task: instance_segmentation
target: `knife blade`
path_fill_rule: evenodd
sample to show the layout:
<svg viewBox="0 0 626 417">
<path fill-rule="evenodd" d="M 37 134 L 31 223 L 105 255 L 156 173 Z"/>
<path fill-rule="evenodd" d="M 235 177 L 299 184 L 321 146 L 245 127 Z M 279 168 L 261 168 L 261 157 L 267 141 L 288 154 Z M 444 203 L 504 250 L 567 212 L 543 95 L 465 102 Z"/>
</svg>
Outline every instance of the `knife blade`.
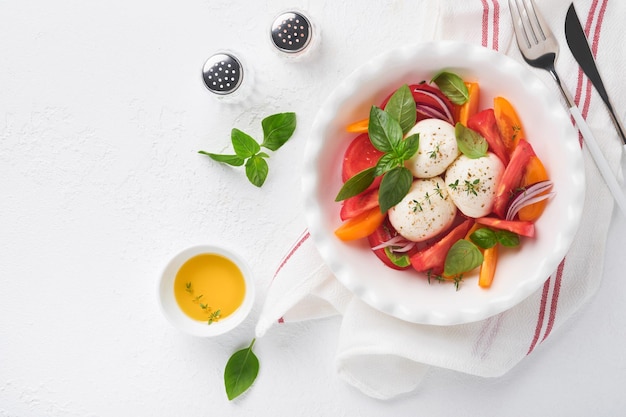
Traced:
<svg viewBox="0 0 626 417">
<path fill-rule="evenodd" d="M 567 12 L 565 22 L 565 34 L 567 43 L 571 52 L 583 71 L 595 87 L 608 110 L 612 121 L 622 141 L 626 146 L 626 131 L 619 118 L 616 114 L 598 70 L 589 43 L 572 2 Z"/>
</svg>

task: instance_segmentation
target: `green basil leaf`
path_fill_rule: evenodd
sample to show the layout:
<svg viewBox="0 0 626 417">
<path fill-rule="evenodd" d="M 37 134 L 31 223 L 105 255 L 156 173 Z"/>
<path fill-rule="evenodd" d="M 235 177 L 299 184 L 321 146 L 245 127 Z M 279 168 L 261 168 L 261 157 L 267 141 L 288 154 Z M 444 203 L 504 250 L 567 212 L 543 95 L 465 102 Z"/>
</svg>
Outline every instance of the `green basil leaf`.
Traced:
<svg viewBox="0 0 626 417">
<path fill-rule="evenodd" d="M 358 173 L 346 181 L 343 185 L 335 199 L 336 202 L 341 201 L 359 194 L 369 187 L 373 182 L 376 176 L 375 173 L 375 167 L 371 167 Z"/>
<path fill-rule="evenodd" d="M 418 150 L 419 146 L 419 133 L 417 133 L 404 138 L 404 145 L 405 145 L 403 149 L 402 158 L 404 161 L 408 160 L 413 157 Z"/>
<path fill-rule="evenodd" d="M 454 104 L 461 105 L 465 103 L 469 98 L 469 92 L 461 77 L 454 73 L 446 71 L 441 71 L 433 77 L 434 78 L 430 81 L 435 83 L 439 88 Z"/>
<path fill-rule="evenodd" d="M 258 359 L 252 350 L 255 340 L 253 339 L 249 347 L 235 352 L 229 359 L 226 365 L 224 373 L 224 379 L 225 387 L 228 399 L 232 400 L 240 395 L 248 389 L 253 383 L 258 375 L 259 367 L 259 363 Z"/>
<path fill-rule="evenodd" d="M 520 239 L 518 234 L 509 231 L 503 230 L 498 230 L 494 232 L 497 240 L 500 244 L 506 247 L 517 247 L 520 243 Z"/>
<path fill-rule="evenodd" d="M 485 227 L 478 229 L 470 235 L 470 239 L 478 246 L 484 249 L 490 248 L 496 245 L 498 242 L 495 231 Z"/>
<path fill-rule="evenodd" d="M 271 150 L 276 151 L 290 139 L 296 128 L 296 115 L 292 112 L 285 113 L 280 113 L 269 116 L 262 120 L 262 126 L 264 137 L 262 144 L 262 146 Z"/>
<path fill-rule="evenodd" d="M 395 91 L 388 101 L 385 107 L 385 111 L 400 124 L 403 133 L 405 134 L 415 125 L 417 117 L 416 105 L 413 96 L 409 87 L 405 84 Z"/>
<path fill-rule="evenodd" d="M 268 174 L 269 168 L 266 160 L 263 158 L 268 156 L 264 154 L 259 154 L 251 156 L 246 162 L 245 167 L 246 175 L 250 182 L 257 187 L 261 187 L 265 181 Z"/>
<path fill-rule="evenodd" d="M 384 250 L 386 255 L 393 264 L 400 267 L 407 267 L 411 265 L 409 256 L 406 254 L 398 254 L 393 252 L 389 247 L 385 247 Z"/>
<path fill-rule="evenodd" d="M 238 129 L 233 128 L 231 132 L 231 139 L 233 146 L 235 152 L 237 156 L 244 158 L 249 158 L 258 153 L 260 149 L 260 146 L 252 137 Z"/>
<path fill-rule="evenodd" d="M 400 143 L 403 139 L 402 129 L 399 123 L 385 111 L 373 105 L 370 111 L 370 116 L 368 128 L 368 132 L 371 141 L 374 147 L 382 152 L 395 152 Z"/>
<path fill-rule="evenodd" d="M 477 132 L 464 126 L 460 123 L 457 123 L 455 127 L 455 135 L 459 149 L 463 154 L 472 159 L 476 159 L 487 155 L 488 145 L 487 141 Z"/>
<path fill-rule="evenodd" d="M 198 153 L 203 154 L 208 156 L 212 159 L 219 162 L 225 163 L 232 166 L 239 166 L 244 165 L 245 159 L 240 157 L 236 155 L 228 155 L 216 154 L 203 151 L 199 151 Z"/>
<path fill-rule="evenodd" d="M 377 163 L 375 167 L 374 175 L 377 177 L 382 175 L 394 168 L 402 165 L 403 161 L 396 157 L 390 153 L 386 153 L 381 156 Z"/>
<path fill-rule="evenodd" d="M 386 173 L 383 177 L 380 185 L 379 194 L 379 204 L 382 212 L 385 212 L 400 202 L 407 194 L 413 182 L 413 176 L 409 170 L 403 166 L 394 168 Z"/>
<path fill-rule="evenodd" d="M 446 255 L 444 267 L 444 274 L 448 276 L 455 276 L 469 271 L 481 265 L 483 261 L 483 255 L 476 245 L 469 241 L 464 239 L 462 239 L 454 243 Z"/>
</svg>

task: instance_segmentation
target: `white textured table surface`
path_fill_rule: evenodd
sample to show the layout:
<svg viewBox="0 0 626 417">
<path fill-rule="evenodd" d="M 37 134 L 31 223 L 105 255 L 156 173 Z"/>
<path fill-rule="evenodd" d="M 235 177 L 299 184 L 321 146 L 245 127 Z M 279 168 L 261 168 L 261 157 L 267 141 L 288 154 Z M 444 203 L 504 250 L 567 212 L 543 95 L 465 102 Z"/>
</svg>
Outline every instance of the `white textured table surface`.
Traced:
<svg viewBox="0 0 626 417">
<path fill-rule="evenodd" d="M 419 7 L 403 1 L 350 0 L 345 2 L 194 0 L 180 3 L 158 1 L 56 2 L 3 0 L 0 4 L 0 373 L 0 416 L 370 416 L 393 415 L 434 416 L 562 416 L 614 416 L 626 410 L 623 388 L 626 383 L 626 316 L 623 244 L 626 222 L 616 214 L 608 240 L 603 283 L 591 301 L 509 374 L 497 379 L 483 379 L 446 371 L 432 372 L 415 394 L 388 402 L 373 401 L 337 379 L 332 362 L 338 330 L 339 318 L 278 327 L 254 346 L 262 367 L 253 389 L 229 403 L 223 389 L 222 370 L 231 353 L 248 344 L 274 269 L 287 248 L 300 232 L 300 171 L 306 134 L 318 107 L 338 82 L 371 56 L 395 44 L 412 42 L 410 26 L 421 21 Z M 172 254 L 192 244 L 219 242 L 238 251 L 254 269 L 258 296 L 251 315 L 242 327 L 218 339 L 200 339 L 181 334 L 162 318 L 155 298 L 159 271 Z M 232 126 L 258 136 L 262 117 L 281 111 L 296 111 L 300 127 L 290 142 L 271 156 L 269 178 L 261 190 L 249 185 L 241 171 L 214 164 L 197 150 L 226 151 Z M 306 64 L 288 62 L 273 52 L 264 36 L 275 14 L 294 7 L 306 10 L 324 34 L 317 56 Z M 219 104 L 202 85 L 199 71 L 206 58 L 221 48 L 236 50 L 255 73 L 254 94 L 242 105 Z M 618 108 L 626 108 L 626 97 L 612 97 Z"/>
</svg>

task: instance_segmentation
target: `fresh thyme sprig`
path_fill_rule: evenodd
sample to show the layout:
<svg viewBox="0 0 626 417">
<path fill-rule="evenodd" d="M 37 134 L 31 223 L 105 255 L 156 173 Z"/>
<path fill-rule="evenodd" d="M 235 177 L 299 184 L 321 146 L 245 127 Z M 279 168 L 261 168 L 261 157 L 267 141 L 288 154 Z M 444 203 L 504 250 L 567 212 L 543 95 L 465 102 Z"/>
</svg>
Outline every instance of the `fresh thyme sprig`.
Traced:
<svg viewBox="0 0 626 417">
<path fill-rule="evenodd" d="M 464 184 L 465 186 L 464 190 L 466 191 L 467 195 L 471 194 L 476 196 L 478 195 L 477 191 L 479 186 L 480 181 L 477 177 L 474 181 L 464 180 Z M 447 185 L 451 188 L 451 189 L 456 191 L 459 187 L 459 179 L 458 179 L 454 182 Z"/>
<path fill-rule="evenodd" d="M 192 301 L 194 304 L 198 304 L 201 309 L 206 313 L 208 317 L 207 319 L 208 325 L 210 325 L 215 322 L 218 321 L 221 316 L 221 309 L 217 309 L 216 311 L 212 311 L 211 307 L 207 304 L 202 303 L 200 302 L 204 294 L 197 295 L 199 296 L 194 296 L 194 290 L 190 281 L 185 284 L 185 290 L 189 295 L 193 297 Z"/>
<path fill-rule="evenodd" d="M 433 196 L 438 196 L 445 201 L 446 198 L 443 194 L 442 190 L 437 182 L 434 189 L 433 188 L 434 194 L 432 195 L 427 192 L 424 194 L 424 198 L 420 201 L 414 199 L 410 201 L 414 204 L 413 212 L 422 212 L 424 209 L 422 205 L 426 203 L 431 204 L 431 200 Z"/>
<path fill-rule="evenodd" d="M 452 277 L 447 278 L 440 274 L 434 274 L 431 270 L 427 270 L 427 278 L 429 285 L 433 282 L 430 280 L 434 280 L 440 283 L 443 283 L 451 281 L 454 285 L 456 291 L 460 291 L 460 286 L 463 281 L 463 274 L 456 275 Z"/>
<path fill-rule="evenodd" d="M 428 152 L 430 160 L 431 159 L 436 159 L 440 151 L 440 143 L 438 143 L 433 150 L 432 150 Z"/>
</svg>

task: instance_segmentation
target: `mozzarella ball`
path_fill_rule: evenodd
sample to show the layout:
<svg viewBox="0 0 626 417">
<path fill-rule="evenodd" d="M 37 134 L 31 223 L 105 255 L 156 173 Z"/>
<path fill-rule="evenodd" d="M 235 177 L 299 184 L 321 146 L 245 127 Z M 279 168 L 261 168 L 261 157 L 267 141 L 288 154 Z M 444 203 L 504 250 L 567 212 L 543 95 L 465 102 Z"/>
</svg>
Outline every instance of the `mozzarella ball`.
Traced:
<svg viewBox="0 0 626 417">
<path fill-rule="evenodd" d="M 419 148 L 415 155 L 404 164 L 412 173 L 414 177 L 421 178 L 430 178 L 442 174 L 446 169 L 459 155 L 459 151 L 456 139 L 454 126 L 445 121 L 437 119 L 426 119 L 417 123 L 406 135 L 409 136 L 419 132 Z"/>
<path fill-rule="evenodd" d="M 457 209 L 447 191 L 444 181 L 439 177 L 414 180 L 409 191 L 403 200 L 389 210 L 388 215 L 390 222 L 400 235 L 409 240 L 419 242 L 430 238 L 449 228 L 454 220 Z"/>
<path fill-rule="evenodd" d="M 461 212 L 467 216 L 475 218 L 486 216 L 492 211 L 496 190 L 505 168 L 503 162 L 494 154 L 488 151 L 487 156 L 474 159 L 469 158 L 464 155 L 459 156 L 449 167 L 445 176 L 445 183 L 451 199 Z"/>
</svg>

